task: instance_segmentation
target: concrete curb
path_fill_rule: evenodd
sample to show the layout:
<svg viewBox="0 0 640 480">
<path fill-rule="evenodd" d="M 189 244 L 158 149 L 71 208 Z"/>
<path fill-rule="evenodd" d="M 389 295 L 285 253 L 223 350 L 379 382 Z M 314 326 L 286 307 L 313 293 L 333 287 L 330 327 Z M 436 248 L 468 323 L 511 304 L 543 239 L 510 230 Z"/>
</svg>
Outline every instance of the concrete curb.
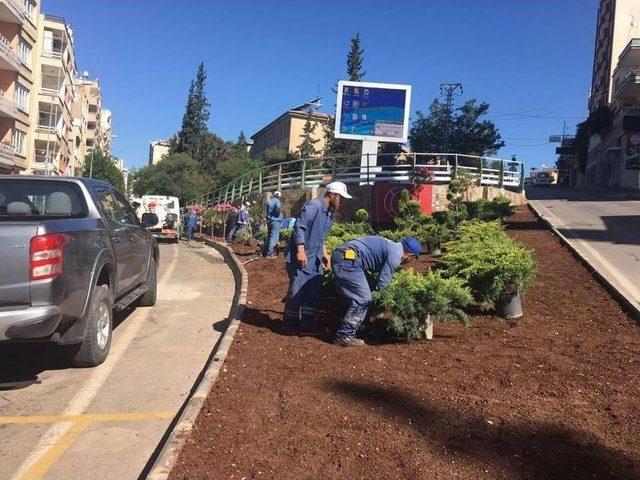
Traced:
<svg viewBox="0 0 640 480">
<path fill-rule="evenodd" d="M 627 313 L 637 320 L 640 320 L 640 309 L 623 294 L 618 289 L 608 278 L 598 271 L 578 249 L 570 243 L 570 240 L 557 229 L 553 225 L 549 220 L 530 203 L 527 203 L 529 208 L 559 239 L 564 246 L 571 251 L 574 256 L 592 273 L 601 284 L 621 305 Z"/>
<path fill-rule="evenodd" d="M 218 251 L 232 270 L 236 285 L 236 290 L 232 310 L 229 318 L 230 322 L 217 347 L 212 354 L 177 420 L 173 424 L 164 444 L 152 466 L 148 475 L 140 477 L 150 480 L 166 480 L 173 468 L 180 452 L 193 427 L 208 394 L 218 377 L 231 345 L 246 306 L 246 299 L 248 284 L 248 275 L 243 265 L 227 246 L 218 242 L 204 239 L 204 243 Z"/>
</svg>

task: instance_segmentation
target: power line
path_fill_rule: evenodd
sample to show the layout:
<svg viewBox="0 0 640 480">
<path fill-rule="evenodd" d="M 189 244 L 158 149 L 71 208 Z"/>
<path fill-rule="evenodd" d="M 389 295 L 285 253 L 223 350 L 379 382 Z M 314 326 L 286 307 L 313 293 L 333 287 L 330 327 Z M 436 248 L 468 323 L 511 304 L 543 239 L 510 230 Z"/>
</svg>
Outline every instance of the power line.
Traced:
<svg viewBox="0 0 640 480">
<path fill-rule="evenodd" d="M 449 148 L 450 125 L 452 113 L 453 97 L 454 93 L 458 90 L 460 90 L 460 94 L 463 94 L 463 87 L 461 83 L 442 83 L 440 87 L 441 94 L 444 93 L 446 98 L 445 105 L 445 128 L 443 152 L 448 152 Z"/>
</svg>

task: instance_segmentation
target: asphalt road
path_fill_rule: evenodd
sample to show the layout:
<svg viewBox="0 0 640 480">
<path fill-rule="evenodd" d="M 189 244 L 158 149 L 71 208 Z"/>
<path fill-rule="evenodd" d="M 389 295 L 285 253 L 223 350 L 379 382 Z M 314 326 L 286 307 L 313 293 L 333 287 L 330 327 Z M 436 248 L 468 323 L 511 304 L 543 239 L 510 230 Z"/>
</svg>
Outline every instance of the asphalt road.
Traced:
<svg viewBox="0 0 640 480">
<path fill-rule="evenodd" d="M 158 300 L 156 307 L 127 310 L 117 317 L 110 354 L 105 363 L 93 369 L 74 369 L 56 347 L 47 345 L 0 344 L 0 479 L 77 479 L 124 480 L 137 478 L 183 403 L 225 327 L 234 294 L 233 275 L 219 254 L 212 249 L 196 244 L 192 246 L 162 244 Z"/>
<path fill-rule="evenodd" d="M 591 193 L 579 192 L 560 187 L 532 188 L 527 190 L 527 197 L 533 207 L 556 227 L 590 264 L 602 275 L 640 311 L 640 199 L 638 195 L 619 193 Z"/>
</svg>

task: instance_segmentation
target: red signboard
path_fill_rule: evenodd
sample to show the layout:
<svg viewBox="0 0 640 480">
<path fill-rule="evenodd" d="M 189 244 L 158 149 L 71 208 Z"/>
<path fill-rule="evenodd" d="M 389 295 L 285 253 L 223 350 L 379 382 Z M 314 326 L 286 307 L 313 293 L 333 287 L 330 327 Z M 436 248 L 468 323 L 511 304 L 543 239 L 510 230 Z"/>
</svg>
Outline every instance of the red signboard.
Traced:
<svg viewBox="0 0 640 480">
<path fill-rule="evenodd" d="M 418 191 L 413 185 L 383 182 L 375 182 L 373 186 L 372 199 L 373 208 L 372 217 L 373 222 L 380 223 L 392 223 L 394 218 L 398 215 L 398 201 L 401 191 L 406 190 L 410 191 L 412 199 L 419 201 L 423 213 L 430 214 L 433 212 L 433 186 L 429 184 L 425 185 Z"/>
</svg>

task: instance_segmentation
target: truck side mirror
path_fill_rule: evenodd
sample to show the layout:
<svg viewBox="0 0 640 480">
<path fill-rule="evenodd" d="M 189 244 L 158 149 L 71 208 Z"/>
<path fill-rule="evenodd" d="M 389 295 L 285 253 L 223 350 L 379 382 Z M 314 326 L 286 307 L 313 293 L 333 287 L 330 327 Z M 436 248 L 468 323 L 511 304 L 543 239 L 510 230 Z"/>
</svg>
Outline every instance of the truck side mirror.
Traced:
<svg viewBox="0 0 640 480">
<path fill-rule="evenodd" d="M 157 215 L 153 213 L 144 213 L 142 216 L 141 221 L 143 226 L 147 228 L 153 227 L 157 224 L 159 220 Z"/>
</svg>

